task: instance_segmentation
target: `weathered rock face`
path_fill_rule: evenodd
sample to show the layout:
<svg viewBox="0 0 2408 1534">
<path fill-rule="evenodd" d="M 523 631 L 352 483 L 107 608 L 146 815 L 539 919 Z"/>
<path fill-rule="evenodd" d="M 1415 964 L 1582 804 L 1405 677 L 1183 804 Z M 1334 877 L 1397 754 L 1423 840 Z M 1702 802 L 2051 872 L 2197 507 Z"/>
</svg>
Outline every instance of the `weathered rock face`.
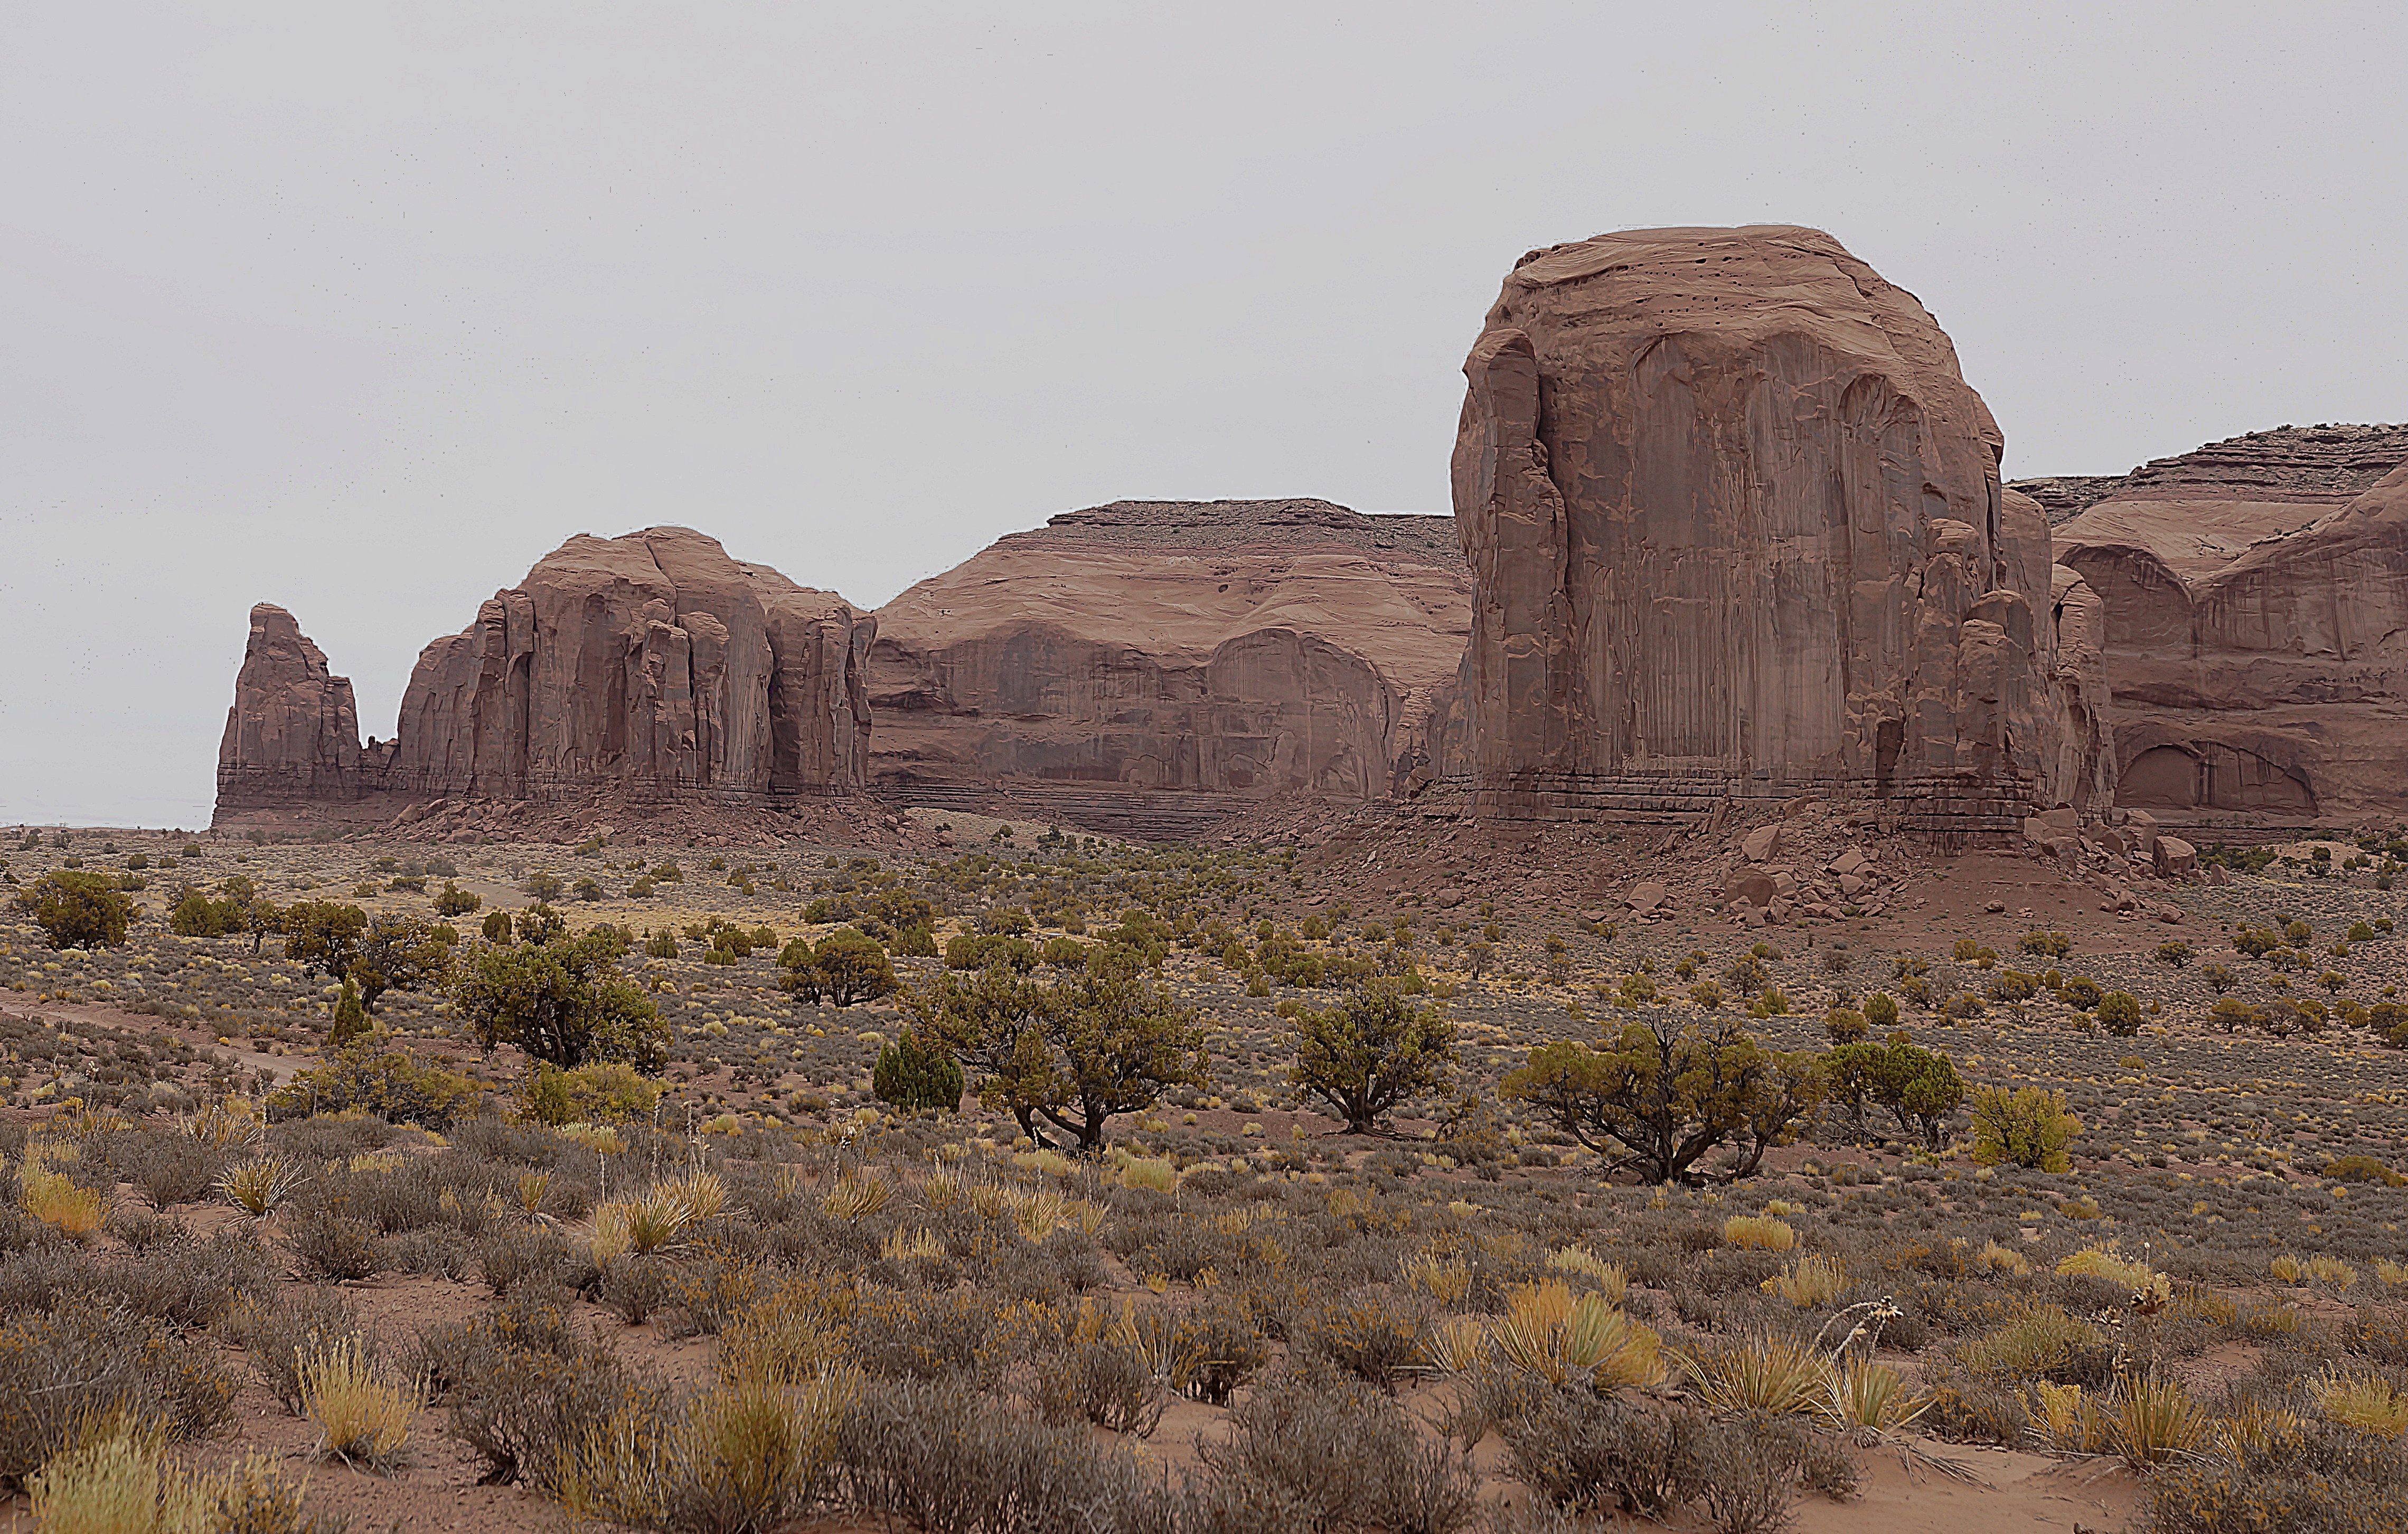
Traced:
<svg viewBox="0 0 2408 1534">
<path fill-rule="evenodd" d="M 273 632 L 263 646 L 260 613 L 292 624 L 278 609 L 255 612 L 252 649 L 265 658 L 246 664 L 221 764 L 221 785 L 260 779 L 250 760 L 351 762 L 308 777 L 288 764 L 281 774 L 308 782 L 290 802 L 382 799 L 387 810 L 420 801 L 553 801 L 608 792 L 623 798 L 748 803 L 859 790 L 870 721 L 861 670 L 876 624 L 833 595 L 798 586 L 770 568 L 733 561 L 712 538 L 673 526 L 604 539 L 580 534 L 539 562 L 523 581 L 483 604 L 474 624 L 423 650 L 404 696 L 395 740 L 359 748 L 348 682 L 324 677 L 325 664 L 312 647 L 297 662 Z M 290 723 L 306 700 L 339 688 L 339 722 L 326 724 L 308 757 Z M 251 807 L 257 797 L 230 797 L 222 786 L 220 811 Z"/>
<path fill-rule="evenodd" d="M 1628 231 L 1531 253 L 1515 266 L 1465 367 L 1469 385 L 1454 458 L 1454 501 L 1477 594 L 1460 687 L 1460 738 L 1481 810 L 1502 816 L 1549 818 L 1698 811 L 1722 799 L 1827 793 L 1886 797 L 1906 826 L 1938 832 L 2012 831 L 2029 809 L 2078 793 L 2082 724 L 2066 717 L 2055 652 L 2065 605 L 2053 590 L 2046 526 L 2039 506 L 2001 491 L 2000 429 L 1959 373 L 1951 342 L 1921 306 L 1817 230 L 1761 227 Z M 2067 582 L 2076 629 L 2087 610 Z"/>
<path fill-rule="evenodd" d="M 1026 814 L 1123 834 L 1179 834 L 1197 829 L 1253 798 L 1289 790 L 1359 799 L 1387 793 L 1433 693 L 1455 670 L 1466 635 L 1469 584 L 1449 523 L 1438 517 L 1364 516 L 1323 501 L 1120 503 L 1053 518 L 1044 528 L 1009 536 L 957 567 L 913 587 L 880 611 L 867 670 L 877 734 L 870 776 L 882 788 L 925 802 L 1000 802 Z"/>
<path fill-rule="evenodd" d="M 2171 823 L 2207 826 L 2396 815 L 2408 808 L 2398 742 L 2408 705 L 2401 662 L 2408 628 L 2408 427 L 2325 427 L 2249 435 L 2138 469 L 2116 492 L 2057 529 L 2056 555 L 2100 597 L 2102 668 L 2110 689 L 2116 803 L 2150 810 Z"/>
<path fill-rule="evenodd" d="M 326 658 L 284 609 L 263 603 L 251 609 L 248 640 L 221 747 L 217 777 L 220 810 L 277 809 L 356 799 L 362 791 L 362 756 L 352 689 L 347 678 L 331 675 Z"/>
<path fill-rule="evenodd" d="M 2014 480 L 2008 487 L 2027 494 L 2041 505 L 2053 527 L 2108 499 L 2218 503 L 2339 505 L 2365 492 L 2408 458 L 2408 424 L 2327 424 L 2311 427 L 2287 426 L 2247 434 L 2149 463 L 2118 476 L 2065 476 Z"/>
</svg>

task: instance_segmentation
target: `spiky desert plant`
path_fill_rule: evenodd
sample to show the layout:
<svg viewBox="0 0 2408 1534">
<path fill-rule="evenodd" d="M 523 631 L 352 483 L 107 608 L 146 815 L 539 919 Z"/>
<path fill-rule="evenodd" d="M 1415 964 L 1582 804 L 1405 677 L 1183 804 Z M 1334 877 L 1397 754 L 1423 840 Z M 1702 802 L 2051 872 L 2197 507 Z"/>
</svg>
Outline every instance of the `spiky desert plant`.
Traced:
<svg viewBox="0 0 2408 1534">
<path fill-rule="evenodd" d="M 2408 1429 L 2408 1396 L 2403 1396 L 2385 1377 L 2370 1372 L 2344 1370 L 2329 1365 L 2310 1385 L 2310 1393 L 2326 1417 L 2349 1427 L 2388 1440 L 2399 1440 Z"/>
<path fill-rule="evenodd" d="M 394 1467 L 408 1444 L 413 1422 L 424 1396 L 419 1382 L 397 1382 L 378 1371 L 367 1357 L 362 1338 L 355 1333 L 331 1340 L 301 1358 L 299 1366 L 304 1414 L 319 1427 L 320 1453 L 350 1464 L 382 1470 Z"/>
<path fill-rule="evenodd" d="M 882 1256 L 890 1261 L 933 1260 L 944 1256 L 944 1245 L 932 1230 L 924 1226 L 910 1228 L 899 1226 L 890 1232 L 882 1245 Z"/>
<path fill-rule="evenodd" d="M 1831 1303 L 1845 1287 L 1847 1282 L 1844 1263 L 1836 1256 L 1811 1254 L 1800 1257 L 1787 1271 L 1769 1277 L 1760 1286 L 1766 1293 L 1778 1295 L 1796 1308 L 1806 1309 Z"/>
<path fill-rule="evenodd" d="M 226 1168 L 214 1185 L 228 1201 L 254 1221 L 268 1219 L 307 1179 L 299 1165 L 280 1154 L 269 1153 L 251 1156 Z"/>
<path fill-rule="evenodd" d="M 1506 1312 L 1492 1325 L 1491 1335 L 1499 1352 L 1513 1363 L 1559 1385 L 1583 1377 L 1601 1387 L 1653 1384 L 1663 1377 L 1661 1336 L 1593 1294 L 1573 1297 L 1568 1284 L 1558 1280 L 1514 1285 L 1508 1291 Z"/>
<path fill-rule="evenodd" d="M 265 1125 L 252 1105 L 232 1098 L 221 1098 L 177 1119 L 177 1132 L 201 1144 L 221 1149 L 256 1146 L 264 1140 Z"/>
<path fill-rule="evenodd" d="M 657 1183 L 647 1200 L 673 1208 L 681 1227 L 699 1225 L 729 1211 L 732 1203 L 726 1184 L 715 1172 L 700 1171 Z"/>
<path fill-rule="evenodd" d="M 1796 1229 L 1778 1219 L 1766 1216 L 1734 1215 L 1726 1219 L 1723 1228 L 1724 1240 L 1738 1248 L 1785 1252 L 1794 1250 L 1799 1242 Z"/>
<path fill-rule="evenodd" d="M 1447 1374 L 1461 1374 L 1472 1369 L 1489 1355 L 1488 1330 L 1477 1317 L 1457 1314 L 1442 1318 L 1429 1329 L 1424 1340 L 1425 1354 L 1433 1367 Z"/>
<path fill-rule="evenodd" d="M 891 1197 L 890 1185 L 875 1176 L 846 1173 L 838 1178 L 822 1200 L 823 1209 L 830 1217 L 850 1221 L 864 1218 L 882 1209 Z"/>
<path fill-rule="evenodd" d="M 1677 1353 L 1673 1355 L 1709 1410 L 1716 1413 L 1768 1412 L 1778 1414 L 1812 1412 L 1828 1397 L 1832 1363 L 1811 1345 L 1782 1337 L 1764 1336 L 1744 1340 L 1709 1354 Z"/>
<path fill-rule="evenodd" d="M 1909 1395 L 1902 1377 L 1890 1366 L 1859 1357 L 1842 1360 L 1828 1375 L 1826 1395 L 1818 1406 L 1818 1413 L 1833 1426 L 1843 1431 L 1865 1430 L 1876 1435 L 1896 1431 L 1914 1422 L 1933 1404 L 1933 1397 Z"/>
<path fill-rule="evenodd" d="M 532 1170 L 520 1173 L 515 1185 L 520 1211 L 530 1217 L 538 1213 L 550 1187 L 552 1176 L 550 1170 Z"/>
<path fill-rule="evenodd" d="M 2296 1256 L 2285 1254 L 2272 1258 L 2269 1265 L 2269 1273 L 2274 1280 L 2285 1284 L 2297 1285 L 2304 1283 L 2308 1275 L 2307 1265 Z"/>
<path fill-rule="evenodd" d="M 2205 1435 L 2208 1425 L 2204 1414 L 2178 1381 L 2164 1376 L 2127 1376 L 2119 1383 L 2112 1428 L 2114 1444 L 2135 1469 L 2158 1464 L 2176 1452 L 2188 1450 Z"/>
<path fill-rule="evenodd" d="M 1408 1286 L 1426 1292 L 1443 1305 L 1460 1304 L 1469 1294 L 1475 1275 L 1470 1265 L 1458 1256 L 1442 1256 L 1426 1249 L 1399 1260 L 1400 1274 Z"/>
</svg>

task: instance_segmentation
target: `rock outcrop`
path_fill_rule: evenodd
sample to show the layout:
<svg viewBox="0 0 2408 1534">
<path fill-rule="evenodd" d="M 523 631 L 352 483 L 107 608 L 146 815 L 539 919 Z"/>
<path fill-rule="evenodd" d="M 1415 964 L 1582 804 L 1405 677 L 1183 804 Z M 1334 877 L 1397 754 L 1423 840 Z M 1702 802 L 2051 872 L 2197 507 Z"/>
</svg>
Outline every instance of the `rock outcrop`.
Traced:
<svg viewBox="0 0 2408 1534">
<path fill-rule="evenodd" d="M 263 603 L 251 609 L 248 639 L 222 742 L 217 773 L 219 810 L 280 810 L 356 800 L 362 790 L 362 756 L 355 705 L 350 680 L 331 674 L 326 657 L 283 608 Z"/>
<path fill-rule="evenodd" d="M 2137 469 L 2121 487 L 2056 530 L 2056 557 L 2098 594 L 2103 607 L 2102 667 L 2110 691 L 2115 799 L 2172 824 L 2214 829 L 2400 815 L 2408 809 L 2397 742 L 2408 713 L 2408 427 L 2329 426 L 2253 434 Z"/>
<path fill-rule="evenodd" d="M 1469 583 L 1448 520 L 1429 516 L 1366 516 L 1319 500 L 1119 503 L 1054 517 L 1043 528 L 1009 536 L 953 569 L 917 584 L 879 611 L 867 668 L 876 729 L 869 774 L 883 795 L 914 802 L 996 810 L 1117 834 L 1190 835 L 1255 800 L 1288 792 L 1359 801 L 1391 792 L 1433 694 L 1455 672 L 1467 631 Z"/>
<path fill-rule="evenodd" d="M 733 561 L 714 539 L 688 529 L 663 526 L 608 539 L 580 534 L 537 564 L 524 580 L 484 603 L 472 625 L 423 650 L 403 698 L 394 740 L 360 747 L 350 691 L 279 609 L 260 608 L 222 756 L 220 815 L 279 805 L 309 805 L 354 817 L 402 812 L 437 801 L 455 813 L 494 803 L 693 802 L 755 808 L 861 789 L 870 721 L 862 670 L 876 623 L 834 595 L 800 587 L 770 568 Z"/>
<path fill-rule="evenodd" d="M 1465 366 L 1469 384 L 1454 458 L 1454 502 L 1477 595 L 1457 697 L 1434 734 L 1455 729 L 1480 811 L 1512 818 L 1688 815 L 1725 800 L 1864 795 L 1888 801 L 1902 827 L 1938 834 L 2014 833 L 2030 809 L 2084 796 L 2085 722 L 2068 716 L 2056 652 L 2059 624 L 2087 621 L 2077 580 L 2057 590 L 2042 509 L 2000 483 L 2000 431 L 1959 371 L 1950 341 L 1922 307 L 1818 230 L 1764 227 L 1631 231 L 1528 253 L 1513 269 Z"/>
</svg>

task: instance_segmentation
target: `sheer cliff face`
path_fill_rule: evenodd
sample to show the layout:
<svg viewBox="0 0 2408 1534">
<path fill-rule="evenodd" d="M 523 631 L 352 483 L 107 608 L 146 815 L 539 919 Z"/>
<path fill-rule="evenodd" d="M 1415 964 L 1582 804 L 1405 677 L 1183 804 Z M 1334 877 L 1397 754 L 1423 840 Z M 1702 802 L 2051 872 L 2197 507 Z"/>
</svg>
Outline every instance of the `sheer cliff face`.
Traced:
<svg viewBox="0 0 2408 1534">
<path fill-rule="evenodd" d="M 2116 802 L 2208 824 L 2230 819 L 2290 822 L 2408 811 L 2408 784 L 2399 770 L 2399 733 L 2408 712 L 2408 433 L 2395 427 L 2331 427 L 2256 434 L 2145 466 L 2114 493 L 2057 529 L 2056 556 L 2097 592 L 2103 607 L 2102 665 L 2111 691 Z"/>
<path fill-rule="evenodd" d="M 255 612 L 253 642 L 222 754 L 220 810 L 265 804 L 247 783 L 304 782 L 281 802 L 335 804 L 358 798 L 543 800 L 611 790 L 646 797 L 755 801 L 794 795 L 852 792 L 861 786 L 869 720 L 861 669 L 875 624 L 833 595 L 798 586 L 773 570 L 731 560 L 716 541 L 685 528 L 652 528 L 612 539 L 579 535 L 537 565 L 518 586 L 495 594 L 464 633 L 436 640 L 423 651 L 403 699 L 395 740 L 361 752 L 347 681 L 323 678 L 324 662 L 277 609 Z M 294 722 L 302 700 L 340 689 L 339 719 L 304 743 Z M 312 767 L 320 760 L 354 763 L 351 775 Z M 260 612 L 280 619 L 263 648 Z M 283 630 L 307 652 L 294 660 Z"/>
<path fill-rule="evenodd" d="M 356 798 L 361 790 L 362 753 L 350 680 L 331 674 L 326 658 L 284 609 L 262 603 L 251 609 L 249 635 L 222 744 L 217 775 L 220 808 L 275 809 Z"/>
<path fill-rule="evenodd" d="M 604 786 L 740 799 L 775 794 L 856 789 L 867 725 L 857 665 L 874 625 L 833 595 L 797 586 L 773 570 L 731 560 L 716 541 L 685 528 L 655 528 L 609 539 L 579 535 L 537 565 L 521 584 L 488 600 L 471 627 L 423 651 L 405 695 L 391 785 L 419 796 L 538 797 Z"/>
<path fill-rule="evenodd" d="M 1254 796 L 1292 788 L 1354 798 L 1388 792 L 1401 742 L 1461 654 L 1469 586 L 1445 523 L 1428 517 L 1367 517 L 1318 501 L 1286 502 L 1122 503 L 1054 518 L 1045 528 L 1008 537 L 959 566 L 913 587 L 880 611 L 868 668 L 877 731 L 872 774 L 880 782 L 925 790 L 1001 788 L 1066 807 L 1062 818 L 1093 824 L 1113 818 L 1108 793 L 1160 789 Z"/>
<path fill-rule="evenodd" d="M 1491 813 L 1545 817 L 1702 809 L 1720 797 L 1858 792 L 1895 799 L 1907 824 L 1935 830 L 1996 829 L 2064 795 L 2052 780 L 2085 754 L 2059 701 L 2048 530 L 2037 505 L 2003 495 L 1997 469 L 2002 437 L 1930 315 L 1819 231 L 1769 227 L 1628 231 L 1530 254 L 1511 274 L 1465 368 L 1469 384 L 1453 464 L 1455 512 L 1477 591 L 1460 691 L 1464 764 Z"/>
</svg>

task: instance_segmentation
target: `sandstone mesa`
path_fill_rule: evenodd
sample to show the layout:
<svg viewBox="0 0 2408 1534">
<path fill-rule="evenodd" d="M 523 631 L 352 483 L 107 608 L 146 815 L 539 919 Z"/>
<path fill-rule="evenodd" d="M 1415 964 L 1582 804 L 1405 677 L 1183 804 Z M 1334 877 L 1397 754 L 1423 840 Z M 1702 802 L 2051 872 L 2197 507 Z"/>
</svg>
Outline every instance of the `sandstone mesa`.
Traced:
<svg viewBox="0 0 2408 1534">
<path fill-rule="evenodd" d="M 2113 810 L 2218 835 L 2408 812 L 2398 756 L 2400 650 L 2408 605 L 2408 427 L 2282 427 L 2109 475 L 2000 481 L 2004 437 L 1931 314 L 1820 230 L 1761 226 L 1626 231 L 1530 252 L 1514 265 L 1471 350 L 1453 467 L 1454 517 L 1364 516 L 1324 501 L 1113 502 L 1011 535 L 869 613 L 676 526 L 570 539 L 419 657 L 391 740 L 361 742 L 352 689 L 282 608 L 256 607 L 219 759 L 219 824 L 313 818 L 464 837 L 499 825 L 527 835 L 640 818 L 738 824 L 756 839 L 832 824 L 900 832 L 897 805 L 975 810 L 1150 839 L 1201 834 L 1273 801 L 1340 806 L 1439 792 L 1498 820 L 1693 820 L 1811 795 L 1866 803 L 1910 833 L 1999 838 L 2042 813 L 2087 824 Z"/>
</svg>

